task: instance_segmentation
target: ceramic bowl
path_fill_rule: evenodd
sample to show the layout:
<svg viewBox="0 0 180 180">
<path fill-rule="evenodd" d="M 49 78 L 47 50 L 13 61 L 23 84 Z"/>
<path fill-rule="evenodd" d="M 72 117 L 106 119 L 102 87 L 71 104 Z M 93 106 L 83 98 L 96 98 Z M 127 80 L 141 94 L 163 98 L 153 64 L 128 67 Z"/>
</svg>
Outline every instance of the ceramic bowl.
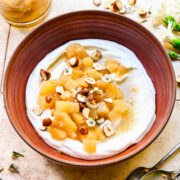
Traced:
<svg viewBox="0 0 180 180">
<path fill-rule="evenodd" d="M 175 79 L 173 69 L 170 61 L 164 49 L 158 40 L 147 30 L 142 26 L 131 20 L 123 16 L 102 11 L 80 11 L 63 15 L 55 18 L 41 25 L 31 33 L 23 40 L 14 53 L 9 63 L 6 73 L 4 87 L 4 99 L 7 112 L 11 122 L 17 132 L 28 145 L 41 154 L 52 160 L 65 165 L 71 165 L 75 166 L 88 167 L 106 165 L 121 161 L 133 156 L 148 146 L 161 132 L 167 123 L 172 111 L 175 99 Z M 87 38 L 95 38 L 109 40 L 119 43 L 133 51 L 140 60 L 154 84 L 156 91 L 156 119 L 151 129 L 140 142 L 130 147 L 123 152 L 108 158 L 97 160 L 84 160 L 57 153 L 53 148 L 46 144 L 36 132 L 27 117 L 25 103 L 25 89 L 28 78 L 34 68 L 44 56 L 56 48 L 71 40 L 80 39 L 85 39 Z"/>
</svg>

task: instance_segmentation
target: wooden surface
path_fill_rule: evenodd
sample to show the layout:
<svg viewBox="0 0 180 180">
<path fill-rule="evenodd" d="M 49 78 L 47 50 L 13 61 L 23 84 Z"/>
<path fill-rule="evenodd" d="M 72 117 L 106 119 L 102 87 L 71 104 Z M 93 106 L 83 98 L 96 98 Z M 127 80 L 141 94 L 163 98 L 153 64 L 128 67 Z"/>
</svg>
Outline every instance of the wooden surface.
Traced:
<svg viewBox="0 0 180 180">
<path fill-rule="evenodd" d="M 9 121 L 4 108 L 3 97 L 2 95 L 3 91 L 2 85 L 5 69 L 14 50 L 22 40 L 34 28 L 21 30 L 8 25 L 0 16 L 0 80 L 1 84 L 0 105 L 0 168 L 6 168 L 3 172 L 0 173 L 0 177 L 4 180 L 45 180 L 43 179 L 52 180 L 85 180 L 90 179 L 99 180 L 104 179 L 122 180 L 135 168 L 141 166 L 149 167 L 156 163 L 163 156 L 174 146 L 180 141 L 180 123 L 179 119 L 180 115 L 180 88 L 177 86 L 177 94 L 175 106 L 171 117 L 166 127 L 158 138 L 146 149 L 137 155 L 130 159 L 112 166 L 93 169 L 81 169 L 66 167 L 55 164 L 34 151 L 22 141 L 13 128 Z M 53 0 L 53 4 L 51 13 L 48 19 L 50 19 L 58 15 L 71 11 L 89 9 L 101 9 L 94 6 L 91 0 Z M 168 170 L 180 169 L 180 150 L 171 158 L 168 161 L 162 168 Z M 12 162 L 19 167 L 20 174 L 13 174 L 8 171 L 8 167 Z M 11 159 L 11 155 L 14 150 L 25 155 L 25 157 L 14 160 Z M 175 68 L 176 75 L 180 75 L 180 62 L 173 62 L 174 70 Z"/>
</svg>

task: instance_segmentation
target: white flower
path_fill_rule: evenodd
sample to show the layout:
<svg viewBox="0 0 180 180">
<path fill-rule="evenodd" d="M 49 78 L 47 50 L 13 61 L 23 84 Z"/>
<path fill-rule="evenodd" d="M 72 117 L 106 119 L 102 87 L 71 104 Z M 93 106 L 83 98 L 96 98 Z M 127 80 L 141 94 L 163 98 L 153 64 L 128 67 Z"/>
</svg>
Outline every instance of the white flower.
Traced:
<svg viewBox="0 0 180 180">
<path fill-rule="evenodd" d="M 159 34 L 159 39 L 160 37 L 161 42 L 171 42 L 173 38 L 174 39 L 175 38 L 174 34 L 172 32 L 173 26 L 172 22 L 168 21 L 168 27 L 167 28 L 162 25 L 160 26 L 158 30 Z"/>
</svg>

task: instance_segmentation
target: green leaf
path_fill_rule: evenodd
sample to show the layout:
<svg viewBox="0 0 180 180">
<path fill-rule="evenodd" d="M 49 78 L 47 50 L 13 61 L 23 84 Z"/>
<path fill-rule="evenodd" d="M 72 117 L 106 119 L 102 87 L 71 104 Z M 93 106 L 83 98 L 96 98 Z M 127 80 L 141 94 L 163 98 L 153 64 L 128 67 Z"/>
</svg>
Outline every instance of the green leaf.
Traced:
<svg viewBox="0 0 180 180">
<path fill-rule="evenodd" d="M 11 164 L 8 169 L 10 172 L 15 173 L 19 173 L 19 172 L 16 167 L 12 164 Z"/>
<path fill-rule="evenodd" d="M 180 50 L 180 39 L 179 38 L 175 38 L 170 42 L 174 48 Z"/>
<path fill-rule="evenodd" d="M 140 21 L 140 23 L 144 23 L 148 21 L 147 19 Z"/>
<path fill-rule="evenodd" d="M 12 159 L 15 159 L 19 157 L 23 157 L 25 156 L 17 152 L 13 151 Z"/>
<path fill-rule="evenodd" d="M 150 6 L 148 11 L 148 15 L 149 13 L 151 16 L 152 12 L 151 11 L 152 7 L 153 6 Z"/>
<path fill-rule="evenodd" d="M 5 169 L 3 168 L 1 168 L 0 171 L 0 173 Z"/>
<path fill-rule="evenodd" d="M 180 55 L 172 51 L 171 51 L 169 52 L 168 53 L 168 54 L 172 61 L 173 60 L 178 60 L 180 57 Z"/>
<path fill-rule="evenodd" d="M 163 20 L 163 21 L 167 27 L 170 21 L 171 22 L 172 22 L 174 32 L 175 31 L 180 31 L 180 24 L 171 16 L 166 16 Z"/>
</svg>

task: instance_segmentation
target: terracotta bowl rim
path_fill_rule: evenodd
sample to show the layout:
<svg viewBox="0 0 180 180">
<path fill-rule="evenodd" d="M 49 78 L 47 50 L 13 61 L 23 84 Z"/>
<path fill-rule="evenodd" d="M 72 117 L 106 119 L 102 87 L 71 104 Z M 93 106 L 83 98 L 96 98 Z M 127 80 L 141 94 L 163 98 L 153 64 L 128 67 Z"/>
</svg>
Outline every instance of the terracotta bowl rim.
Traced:
<svg viewBox="0 0 180 180">
<path fill-rule="evenodd" d="M 25 37 L 15 49 L 7 65 L 6 71 L 4 76 L 3 89 L 3 98 L 6 112 L 11 123 L 13 127 L 19 136 L 22 138 L 24 142 L 34 150 L 43 156 L 57 163 L 68 166 L 81 167 L 97 167 L 106 166 L 117 163 L 121 161 L 121 162 L 130 158 L 139 153 L 150 145 L 161 133 L 167 124 L 172 113 L 174 106 L 176 98 L 176 85 L 175 74 L 172 63 L 164 48 L 157 38 L 147 29 L 140 24 L 129 18 L 125 16 L 103 10 L 78 10 L 80 11 L 76 11 L 65 13 L 61 15 L 55 17 L 43 23 L 37 27 Z M 32 144 L 28 142 L 18 130 L 15 126 L 12 120 L 8 111 L 6 95 L 6 82 L 9 70 L 13 61 L 12 62 L 12 58 L 14 55 L 19 50 L 17 49 L 21 49 L 22 44 L 26 42 L 30 36 L 32 36 L 37 31 L 50 23 L 54 21 L 56 21 L 60 18 L 72 17 L 74 15 L 81 14 L 85 14 L 83 13 L 96 14 L 98 13 L 107 16 L 114 16 L 114 18 L 118 18 L 120 16 L 131 23 L 136 24 L 136 25 L 141 31 L 145 31 L 148 35 L 152 37 L 158 47 L 160 48 L 161 52 L 165 52 L 166 54 L 166 59 L 168 59 L 167 63 L 172 71 L 171 72 L 174 80 L 173 83 L 172 81 L 174 90 L 173 95 L 173 99 L 171 102 L 171 108 L 168 116 L 166 120 L 160 130 L 145 146 L 141 147 L 137 150 L 135 152 L 131 152 L 124 156 L 115 158 L 116 159 L 109 160 L 106 162 L 96 162 L 92 164 L 87 164 L 80 162 L 73 162 L 70 160 L 62 160 L 55 158 L 52 157 L 47 154 L 45 154 L 39 150 L 35 148 Z M 107 159 L 109 158 L 105 158 L 103 159 Z"/>
</svg>

